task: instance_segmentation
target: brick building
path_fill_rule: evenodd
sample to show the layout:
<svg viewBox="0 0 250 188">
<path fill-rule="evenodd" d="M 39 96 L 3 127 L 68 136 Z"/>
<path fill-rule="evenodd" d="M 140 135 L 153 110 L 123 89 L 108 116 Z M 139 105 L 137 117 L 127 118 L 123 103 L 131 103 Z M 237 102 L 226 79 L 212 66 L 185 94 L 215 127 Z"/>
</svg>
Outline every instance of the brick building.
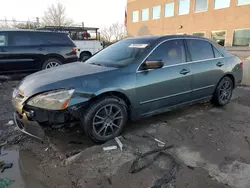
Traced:
<svg viewBox="0 0 250 188">
<path fill-rule="evenodd" d="M 128 34 L 132 36 L 153 35 L 184 34 L 186 34 L 202 36 L 213 39 L 222 45 L 229 46 L 250 46 L 250 0 L 127 0 L 127 28 Z"/>
</svg>

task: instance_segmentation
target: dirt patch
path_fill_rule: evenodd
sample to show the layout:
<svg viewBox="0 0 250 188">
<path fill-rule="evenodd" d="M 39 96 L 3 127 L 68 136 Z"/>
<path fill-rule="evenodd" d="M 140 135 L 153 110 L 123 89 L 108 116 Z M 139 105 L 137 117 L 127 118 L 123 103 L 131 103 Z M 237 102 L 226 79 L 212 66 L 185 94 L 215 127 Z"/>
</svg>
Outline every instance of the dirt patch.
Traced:
<svg viewBox="0 0 250 188">
<path fill-rule="evenodd" d="M 5 107 L 0 109 L 0 142 L 9 141 L 4 150 L 13 157 L 14 167 L 2 175 L 16 180 L 14 186 L 22 185 L 27 188 L 31 187 L 51 188 L 110 187 L 150 187 L 168 171 L 171 176 L 172 162 L 168 157 L 162 156 L 158 158 L 146 168 L 134 174 L 130 174 L 131 166 L 137 157 L 149 151 L 160 148 L 157 142 L 150 136 L 144 136 L 149 134 L 168 145 L 174 144 L 175 149 L 164 152 L 176 158 L 177 166 L 175 176 L 168 182 L 161 187 L 190 188 L 223 188 L 234 187 L 246 188 L 250 187 L 250 172 L 249 168 L 250 160 L 249 138 L 250 130 L 249 126 L 250 118 L 250 90 L 243 87 L 234 91 L 234 100 L 224 108 L 215 108 L 209 102 L 184 108 L 128 124 L 122 136 L 123 150 L 103 151 L 103 147 L 117 145 L 114 140 L 101 145 L 96 145 L 87 139 L 84 134 L 78 126 L 65 129 L 48 129 L 44 143 L 23 135 L 12 125 L 7 123 L 13 119 L 10 95 L 17 82 L 3 82 L 0 88 L 2 98 L 0 104 Z M 8 160 L 0 155 L 0 160 Z M 11 170 L 19 171 L 16 175 Z M 31 182 L 30 177 L 36 181 Z"/>
</svg>

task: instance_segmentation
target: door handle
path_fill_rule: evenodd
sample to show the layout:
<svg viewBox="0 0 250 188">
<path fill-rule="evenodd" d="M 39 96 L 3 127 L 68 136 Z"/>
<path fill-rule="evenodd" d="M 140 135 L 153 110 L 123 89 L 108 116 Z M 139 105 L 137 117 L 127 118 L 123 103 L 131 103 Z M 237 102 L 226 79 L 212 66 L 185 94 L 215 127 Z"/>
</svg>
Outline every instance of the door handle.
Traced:
<svg viewBox="0 0 250 188">
<path fill-rule="evenodd" d="M 180 74 L 185 75 L 191 72 L 190 71 L 189 69 L 182 69 L 180 72 Z"/>
<path fill-rule="evenodd" d="M 220 62 L 219 62 L 216 64 L 218 67 L 222 67 L 224 64 Z"/>
</svg>

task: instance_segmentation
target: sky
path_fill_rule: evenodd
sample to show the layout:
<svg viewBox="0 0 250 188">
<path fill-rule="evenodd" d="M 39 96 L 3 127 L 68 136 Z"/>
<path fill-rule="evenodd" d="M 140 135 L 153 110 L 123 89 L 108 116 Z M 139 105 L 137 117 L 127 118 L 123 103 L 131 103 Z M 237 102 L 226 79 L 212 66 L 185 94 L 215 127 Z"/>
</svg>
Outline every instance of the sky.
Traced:
<svg viewBox="0 0 250 188">
<path fill-rule="evenodd" d="M 22 21 L 30 20 L 31 21 L 35 21 L 36 17 L 42 17 L 45 11 L 49 5 L 54 4 L 58 2 L 62 3 L 66 9 L 67 17 L 68 17 L 74 20 L 74 22 L 79 23 L 84 22 L 85 27 L 97 27 L 101 28 L 113 24 L 111 23 L 119 22 L 123 23 L 124 19 L 126 3 L 127 0 L 1 0 L 0 21 L 6 18 L 10 20 L 14 19 Z"/>
</svg>

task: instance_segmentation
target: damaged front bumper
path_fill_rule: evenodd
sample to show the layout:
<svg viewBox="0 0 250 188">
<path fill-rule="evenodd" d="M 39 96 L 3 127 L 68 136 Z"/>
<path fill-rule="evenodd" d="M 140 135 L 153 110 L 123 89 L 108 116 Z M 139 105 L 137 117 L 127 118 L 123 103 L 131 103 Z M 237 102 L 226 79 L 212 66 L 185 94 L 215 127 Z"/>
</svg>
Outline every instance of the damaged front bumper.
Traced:
<svg viewBox="0 0 250 188">
<path fill-rule="evenodd" d="M 26 115 L 27 114 L 25 114 L 21 116 L 17 113 L 14 113 L 14 121 L 15 125 L 19 128 L 20 131 L 28 135 L 38 139 L 42 141 L 44 140 L 45 134 L 45 133 L 42 127 L 35 121 L 29 121 Z"/>
<path fill-rule="evenodd" d="M 50 110 L 42 109 L 26 105 L 23 106 L 22 104 L 17 101 L 12 101 L 14 107 L 16 112 L 14 114 L 14 121 L 19 130 L 28 135 L 31 136 L 40 140 L 44 140 L 45 134 L 44 128 L 49 126 L 56 125 L 60 125 L 69 123 L 73 122 L 77 120 L 76 115 L 78 111 L 74 109 L 79 109 L 75 107 L 74 107 L 64 110 Z"/>
</svg>

